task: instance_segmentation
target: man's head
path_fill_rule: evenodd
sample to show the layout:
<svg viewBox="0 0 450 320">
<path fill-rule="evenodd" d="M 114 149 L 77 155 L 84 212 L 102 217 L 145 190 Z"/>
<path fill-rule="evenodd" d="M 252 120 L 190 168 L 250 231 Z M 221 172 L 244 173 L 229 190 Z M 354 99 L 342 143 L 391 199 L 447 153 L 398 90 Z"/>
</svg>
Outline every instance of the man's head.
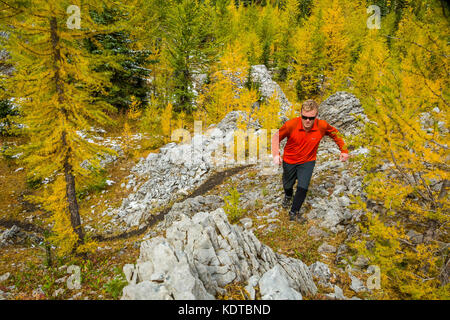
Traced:
<svg viewBox="0 0 450 320">
<path fill-rule="evenodd" d="M 317 116 L 318 112 L 318 105 L 314 100 L 310 99 L 311 100 L 306 100 L 302 105 L 301 112 L 302 122 L 303 128 L 307 131 L 308 131 L 313 127 L 314 121 Z"/>
</svg>

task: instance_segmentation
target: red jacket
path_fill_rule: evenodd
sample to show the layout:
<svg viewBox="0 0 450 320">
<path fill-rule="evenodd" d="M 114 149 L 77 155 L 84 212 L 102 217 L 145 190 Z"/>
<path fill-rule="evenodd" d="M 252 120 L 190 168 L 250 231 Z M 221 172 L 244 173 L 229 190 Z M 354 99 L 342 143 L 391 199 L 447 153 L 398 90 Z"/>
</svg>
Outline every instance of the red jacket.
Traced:
<svg viewBox="0 0 450 320">
<path fill-rule="evenodd" d="M 283 161 L 290 164 L 299 164 L 315 160 L 319 144 L 324 135 L 330 136 L 338 146 L 341 152 L 348 153 L 343 139 L 338 136 L 338 130 L 332 126 L 328 124 L 325 120 L 315 119 L 313 126 L 310 131 L 306 132 L 302 125 L 301 116 L 293 119 L 286 121 L 277 134 L 274 135 L 272 139 L 272 152 L 273 156 L 279 155 L 279 144 L 286 136 L 288 139 L 284 149 Z M 278 141 L 275 140 L 278 134 Z"/>
</svg>

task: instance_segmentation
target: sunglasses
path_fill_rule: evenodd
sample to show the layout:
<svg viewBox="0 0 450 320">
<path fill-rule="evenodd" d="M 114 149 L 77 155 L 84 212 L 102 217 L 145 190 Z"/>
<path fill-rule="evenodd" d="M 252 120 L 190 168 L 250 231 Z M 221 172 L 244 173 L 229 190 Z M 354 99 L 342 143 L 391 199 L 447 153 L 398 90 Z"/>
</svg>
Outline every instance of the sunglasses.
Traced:
<svg viewBox="0 0 450 320">
<path fill-rule="evenodd" d="M 313 121 L 316 117 L 317 116 L 312 117 L 308 117 L 303 115 L 301 116 L 303 120 L 308 120 Z"/>
</svg>

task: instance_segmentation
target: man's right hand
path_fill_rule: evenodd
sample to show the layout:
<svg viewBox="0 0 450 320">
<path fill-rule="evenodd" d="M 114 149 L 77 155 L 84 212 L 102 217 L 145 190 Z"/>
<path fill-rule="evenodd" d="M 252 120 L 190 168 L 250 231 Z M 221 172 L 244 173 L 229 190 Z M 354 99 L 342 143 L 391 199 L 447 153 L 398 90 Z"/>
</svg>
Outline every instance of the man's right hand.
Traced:
<svg viewBox="0 0 450 320">
<path fill-rule="evenodd" d="M 273 162 L 274 164 L 279 166 L 280 165 L 282 164 L 282 158 L 278 155 L 273 158 Z"/>
</svg>

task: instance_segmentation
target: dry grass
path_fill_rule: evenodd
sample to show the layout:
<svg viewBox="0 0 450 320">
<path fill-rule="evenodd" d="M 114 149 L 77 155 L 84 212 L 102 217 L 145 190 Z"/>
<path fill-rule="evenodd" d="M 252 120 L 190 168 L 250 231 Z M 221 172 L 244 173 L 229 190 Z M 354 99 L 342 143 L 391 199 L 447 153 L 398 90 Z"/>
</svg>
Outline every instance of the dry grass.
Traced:
<svg viewBox="0 0 450 320">
<path fill-rule="evenodd" d="M 23 219 L 24 217 L 25 210 L 20 200 L 20 196 L 27 191 L 26 178 L 26 170 L 19 165 L 17 160 L 0 156 L 0 219 Z M 23 143 L 24 139 L 17 137 L 4 137 L 0 136 L 0 150 L 4 146 L 11 146 L 11 145 Z"/>
<path fill-rule="evenodd" d="M 10 277 L 2 283 L 0 290 L 11 293 L 10 299 L 30 300 L 49 299 L 68 299 L 76 295 L 76 299 L 113 299 L 112 292 L 107 291 L 108 285 L 114 278 L 123 277 L 121 270 L 124 264 L 136 262 L 140 251 L 132 245 L 138 239 L 128 239 L 124 241 L 117 241 L 100 244 L 96 252 L 88 255 L 87 260 L 73 257 L 56 258 L 51 266 L 45 266 L 45 254 L 43 248 L 30 248 L 10 247 L 0 249 L 2 260 L 0 264 L 0 274 L 11 273 Z M 67 280 L 73 273 L 67 272 L 66 266 L 75 265 L 80 267 L 81 281 L 81 289 L 70 290 L 67 284 Z M 59 289 L 65 290 L 57 297 L 53 296 L 54 292 Z M 43 294 L 34 294 L 33 291 L 38 288 L 42 288 Z"/>
<path fill-rule="evenodd" d="M 87 260 L 71 257 L 54 259 L 52 267 L 45 267 L 46 259 L 45 251 L 42 247 L 12 246 L 0 248 L 0 275 L 10 271 L 11 277 L 0 285 L 0 290 L 12 293 L 11 299 L 55 299 L 52 295 L 58 289 L 65 289 L 56 299 L 68 299 L 76 295 L 75 299 L 110 299 L 117 298 L 117 292 L 123 284 L 122 266 L 127 263 L 135 263 L 140 252 L 137 245 L 143 236 L 136 236 L 131 238 L 98 243 L 100 248 L 88 256 Z M 316 250 L 325 241 L 337 248 L 344 241 L 345 235 L 341 234 L 321 240 L 317 240 L 307 235 L 307 231 L 316 222 L 310 221 L 303 224 L 289 221 L 287 211 L 282 209 L 277 217 L 280 221 L 276 222 L 278 228 L 273 232 L 264 232 L 257 227 L 267 223 L 265 219 L 257 219 L 256 216 L 266 216 L 269 212 L 263 212 L 265 203 L 264 198 L 271 190 L 267 190 L 268 177 L 258 177 L 258 172 L 252 167 L 242 170 L 243 178 L 258 179 L 258 183 L 251 183 L 247 186 L 241 185 L 241 187 L 261 190 L 261 199 L 242 216 L 252 218 L 254 233 L 260 241 L 279 253 L 302 260 L 307 265 L 320 261 L 327 263 L 338 276 L 331 281 L 342 288 L 346 296 L 350 297 L 355 294 L 349 288 L 351 282 L 347 274 L 340 272 L 333 263 L 336 254 L 321 255 Z M 105 186 L 100 190 L 93 190 L 79 202 L 81 214 L 84 220 L 84 225 L 88 224 L 100 231 L 110 218 L 100 216 L 107 207 L 119 207 L 124 199 L 134 190 L 121 187 L 130 173 L 130 169 L 138 162 L 140 157 L 146 157 L 149 152 L 158 152 L 152 149 L 145 139 L 131 146 L 135 151 L 127 157 L 121 158 L 105 167 L 105 178 L 116 182 L 110 186 Z M 44 214 L 21 200 L 20 195 L 39 192 L 39 190 L 30 189 L 26 182 L 26 170 L 15 171 L 19 166 L 14 159 L 0 159 L 0 218 L 10 218 L 42 224 L 45 218 Z M 57 280 L 70 276 L 64 267 L 72 264 L 80 266 L 82 270 L 82 285 L 80 290 L 68 290 L 65 281 Z M 226 294 L 216 298 L 239 300 L 247 299 L 248 295 L 244 289 L 245 283 L 232 283 L 225 287 Z M 230 188 L 237 184 L 230 178 L 226 178 L 223 183 L 212 188 L 207 194 L 215 194 L 224 198 Z M 125 120 L 123 116 L 119 115 L 115 117 L 117 125 L 109 127 L 108 137 L 120 138 Z M 319 287 L 319 292 L 314 296 L 308 296 L 303 299 L 328 299 L 323 295 L 334 291 L 329 288 Z M 22 143 L 21 139 L 16 137 L 2 138 L 1 143 Z M 33 295 L 33 290 L 42 287 L 44 295 Z M 136 123 L 131 123 L 132 134 L 137 132 Z M 311 182 L 317 184 L 322 177 L 316 177 L 317 181 Z M 237 185 L 244 179 L 238 179 Z M 257 299 L 261 298 L 257 291 Z"/>
<path fill-rule="evenodd" d="M 47 266 L 47 256 L 43 247 L 30 247 L 29 244 L 8 246 L 0 249 L 0 275 L 7 273 L 11 274 L 9 278 L 1 283 L 0 290 L 10 293 L 9 299 L 55 299 L 52 295 L 58 289 L 65 289 L 56 299 L 69 299 L 75 295 L 75 299 L 108 299 L 117 298 L 116 292 L 123 284 L 122 266 L 127 263 L 135 263 L 139 254 L 139 249 L 135 244 L 141 239 L 137 236 L 122 240 L 109 241 L 99 243 L 99 247 L 95 252 L 88 255 L 86 260 L 72 256 L 68 257 L 53 257 L 52 266 Z M 120 187 L 130 173 L 130 169 L 138 162 L 140 157 L 146 157 L 148 153 L 157 151 L 146 148 L 145 141 L 141 140 L 130 146 L 136 150 L 131 157 L 119 159 L 105 168 L 105 177 L 116 182 L 110 186 L 106 186 L 101 190 L 93 190 L 87 194 L 79 201 L 80 213 L 84 220 L 84 225 L 88 224 L 101 230 L 108 219 L 100 216 L 107 207 L 117 207 L 132 190 Z M 20 166 L 17 160 L 2 158 L 0 162 L 0 219 L 11 219 L 28 222 L 41 226 L 44 224 L 46 216 L 34 206 L 22 200 L 24 194 L 39 194 L 42 190 L 30 188 L 26 181 L 26 169 L 15 172 Z M 82 282 L 80 290 L 69 290 L 63 278 L 70 276 L 64 267 L 73 264 L 81 267 Z M 121 136 L 125 120 L 123 115 L 115 115 L 116 125 L 110 127 L 107 136 L 117 138 Z M 1 144 L 19 144 L 24 142 L 24 138 L 16 137 L 0 137 Z M 33 294 L 33 290 L 41 287 L 44 294 Z"/>
<path fill-rule="evenodd" d="M 226 291 L 225 295 L 221 295 L 219 294 L 216 298 L 219 300 L 248 300 L 249 294 L 245 289 L 246 283 L 233 282 L 223 287 Z"/>
</svg>

